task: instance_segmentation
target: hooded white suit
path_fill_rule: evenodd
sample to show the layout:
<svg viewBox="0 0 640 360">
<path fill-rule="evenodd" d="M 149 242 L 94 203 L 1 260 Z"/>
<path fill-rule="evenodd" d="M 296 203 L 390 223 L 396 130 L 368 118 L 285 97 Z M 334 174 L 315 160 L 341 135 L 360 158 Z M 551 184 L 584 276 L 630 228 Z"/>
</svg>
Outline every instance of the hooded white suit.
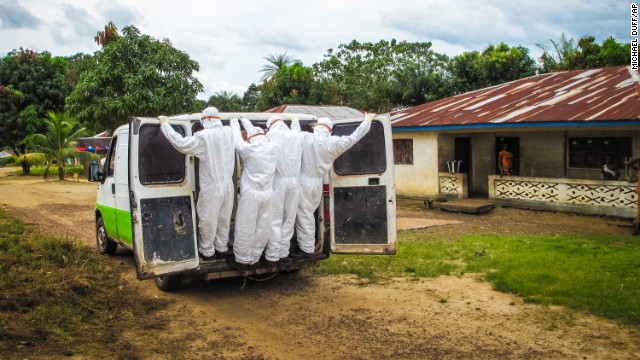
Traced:
<svg viewBox="0 0 640 360">
<path fill-rule="evenodd" d="M 203 113 L 203 122 L 204 129 L 191 136 L 184 137 L 178 133 L 167 123 L 161 124 L 161 131 L 175 148 L 182 153 L 198 157 L 200 161 L 199 172 L 200 191 L 198 196 L 197 209 L 199 222 L 198 227 L 200 235 L 199 244 L 199 252 L 203 257 L 212 257 L 216 251 L 224 254 L 228 249 L 230 222 L 234 199 L 233 175 L 235 160 L 235 153 L 232 133 L 230 127 L 224 127 L 218 117 L 218 111 L 214 108 L 207 108 Z"/>
<path fill-rule="evenodd" d="M 288 256 L 291 238 L 293 237 L 295 219 L 298 206 L 298 182 L 302 153 L 302 137 L 300 133 L 291 131 L 278 115 L 273 115 L 266 124 L 269 128 L 267 136 L 270 141 L 278 144 L 278 157 L 273 187 L 274 191 L 273 202 L 273 216 L 271 232 L 265 254 L 265 259 L 271 261 L 277 261 Z"/>
<path fill-rule="evenodd" d="M 273 181 L 275 174 L 278 156 L 277 145 L 269 140 L 261 129 L 253 126 L 249 120 L 243 118 L 242 123 L 247 132 L 248 142 L 243 141 L 239 124 L 237 119 L 231 120 L 230 125 L 233 133 L 236 150 L 244 164 L 240 185 L 240 193 L 236 215 L 235 236 L 233 251 L 237 263 L 250 265 L 254 264 L 260 259 L 268 240 L 271 228 L 272 215 Z"/>
<path fill-rule="evenodd" d="M 331 136 L 330 130 L 334 126 L 328 118 L 319 118 L 313 133 L 304 133 L 302 163 L 299 179 L 299 204 L 295 226 L 298 243 L 301 250 L 306 254 L 314 253 L 316 224 L 314 217 L 315 210 L 319 207 L 322 195 L 323 179 L 333 164 L 334 160 L 354 145 L 369 131 L 373 114 L 367 114 L 367 120 L 363 121 L 351 135 L 339 136 Z M 297 124 L 291 128 L 299 129 L 299 125 Z"/>
</svg>

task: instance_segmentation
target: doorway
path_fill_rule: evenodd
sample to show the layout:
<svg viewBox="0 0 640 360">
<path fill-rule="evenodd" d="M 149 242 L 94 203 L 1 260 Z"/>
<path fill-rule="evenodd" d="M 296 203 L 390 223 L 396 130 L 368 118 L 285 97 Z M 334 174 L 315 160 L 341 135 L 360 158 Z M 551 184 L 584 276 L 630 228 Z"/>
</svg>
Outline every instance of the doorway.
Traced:
<svg viewBox="0 0 640 360">
<path fill-rule="evenodd" d="M 467 173 L 467 181 L 469 193 L 473 188 L 472 184 L 471 163 L 472 156 L 471 151 L 471 137 L 461 137 L 455 138 L 454 149 L 454 158 L 461 161 L 460 166 L 459 173 Z"/>
</svg>

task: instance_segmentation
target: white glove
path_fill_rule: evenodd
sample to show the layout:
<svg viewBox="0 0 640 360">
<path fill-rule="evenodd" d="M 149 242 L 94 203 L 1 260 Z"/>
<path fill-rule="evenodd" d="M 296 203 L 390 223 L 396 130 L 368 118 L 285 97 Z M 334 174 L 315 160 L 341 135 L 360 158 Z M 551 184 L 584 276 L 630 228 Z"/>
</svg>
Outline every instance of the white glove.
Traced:
<svg viewBox="0 0 640 360">
<path fill-rule="evenodd" d="M 158 119 L 161 125 L 164 124 L 168 123 L 168 117 L 166 116 L 158 116 Z"/>
<path fill-rule="evenodd" d="M 234 118 L 230 120 L 230 124 L 237 123 L 238 123 L 238 119 L 236 118 Z"/>
<path fill-rule="evenodd" d="M 299 117 L 297 115 L 293 115 L 291 118 L 291 121 L 294 122 L 299 122 Z"/>
<path fill-rule="evenodd" d="M 374 113 L 366 113 L 365 116 L 365 120 L 370 122 L 375 118 L 376 114 Z"/>
</svg>

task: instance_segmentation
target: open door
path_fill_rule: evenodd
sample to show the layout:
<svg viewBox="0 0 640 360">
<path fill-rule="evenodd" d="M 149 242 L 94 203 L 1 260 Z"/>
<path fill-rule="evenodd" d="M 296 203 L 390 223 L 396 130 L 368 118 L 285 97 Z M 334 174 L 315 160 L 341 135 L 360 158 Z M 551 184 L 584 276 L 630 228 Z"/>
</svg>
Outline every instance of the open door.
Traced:
<svg viewBox="0 0 640 360">
<path fill-rule="evenodd" d="M 159 122 L 151 118 L 133 118 L 129 126 L 129 197 L 131 204 L 131 217 L 133 229 L 133 244 L 139 280 L 195 268 L 199 265 L 197 246 L 196 218 L 192 184 L 189 177 L 194 173 L 188 170 L 188 166 L 192 166 L 189 157 L 180 153 L 172 146 L 161 132 Z M 189 121 L 170 121 L 174 129 L 183 135 L 189 135 L 191 131 Z"/>
<path fill-rule="evenodd" d="M 393 153 L 390 122 L 386 117 L 378 116 L 372 123 L 370 131 L 356 144 L 335 161 L 331 172 L 330 223 L 331 252 L 336 253 L 379 254 L 396 254 L 396 205 L 393 166 Z M 352 120 L 334 121 L 333 136 L 350 135 L 362 120 Z"/>
</svg>

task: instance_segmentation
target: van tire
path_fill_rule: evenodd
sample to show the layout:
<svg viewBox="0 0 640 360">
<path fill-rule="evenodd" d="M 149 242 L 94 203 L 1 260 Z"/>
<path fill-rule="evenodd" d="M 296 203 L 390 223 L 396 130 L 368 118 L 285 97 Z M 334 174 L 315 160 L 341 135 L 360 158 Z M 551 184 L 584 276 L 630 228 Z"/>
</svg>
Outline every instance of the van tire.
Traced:
<svg viewBox="0 0 640 360">
<path fill-rule="evenodd" d="M 117 248 L 117 243 L 110 239 L 107 233 L 104 224 L 104 220 L 100 216 L 96 222 L 96 240 L 97 248 L 100 254 L 105 255 L 115 255 Z"/>
<path fill-rule="evenodd" d="M 182 284 L 182 277 L 180 273 L 175 275 L 165 275 L 154 277 L 154 281 L 158 289 L 165 292 L 169 292 L 180 289 Z"/>
</svg>

